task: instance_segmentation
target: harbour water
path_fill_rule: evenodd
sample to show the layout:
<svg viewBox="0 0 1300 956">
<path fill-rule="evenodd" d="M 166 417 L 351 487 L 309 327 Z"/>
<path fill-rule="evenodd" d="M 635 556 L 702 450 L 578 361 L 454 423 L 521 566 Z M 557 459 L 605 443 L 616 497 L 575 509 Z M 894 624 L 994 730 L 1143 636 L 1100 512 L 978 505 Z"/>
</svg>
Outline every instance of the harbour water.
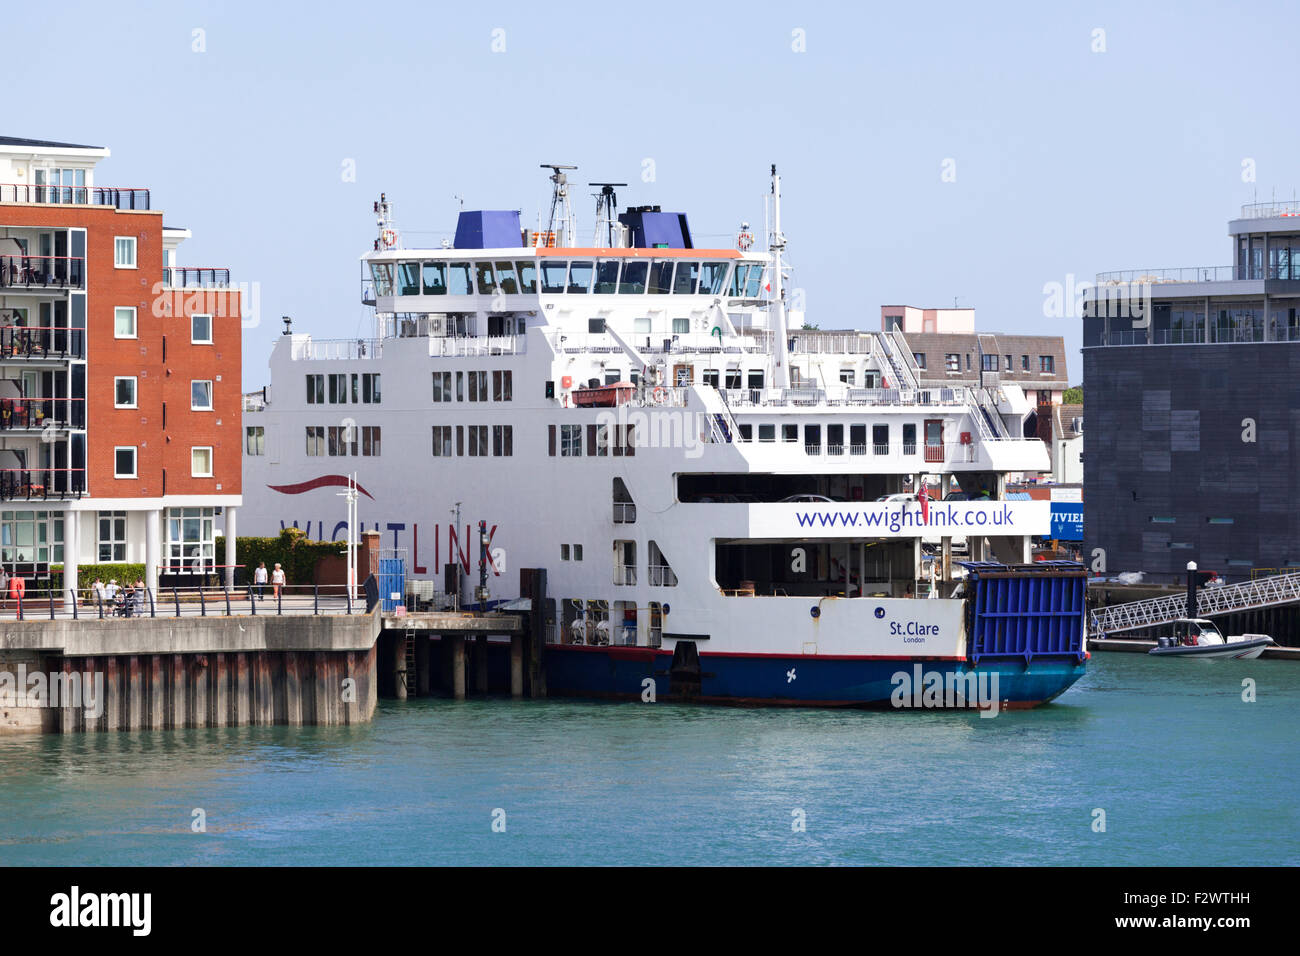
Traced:
<svg viewBox="0 0 1300 956">
<path fill-rule="evenodd" d="M 1133 654 L 1094 654 L 1087 675 L 1052 706 L 990 718 L 947 712 L 869 712 L 542 701 L 383 701 L 371 725 L 319 728 L 263 727 L 165 732 L 0 737 L 0 865 L 395 864 L 919 864 L 1272 865 L 1300 863 L 1300 813 L 1296 807 L 1300 668 L 1286 661 L 1168 662 Z M 1242 701 L 1244 677 L 1255 680 L 1256 702 Z M 206 832 L 193 832 L 196 808 L 204 814 Z"/>
</svg>

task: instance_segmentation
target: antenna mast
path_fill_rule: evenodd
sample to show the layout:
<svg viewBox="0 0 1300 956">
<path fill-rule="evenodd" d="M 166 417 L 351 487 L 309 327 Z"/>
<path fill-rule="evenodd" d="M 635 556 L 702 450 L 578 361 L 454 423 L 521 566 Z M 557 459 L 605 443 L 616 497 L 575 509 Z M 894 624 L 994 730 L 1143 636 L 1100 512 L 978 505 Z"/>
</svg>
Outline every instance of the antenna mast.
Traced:
<svg viewBox="0 0 1300 956">
<path fill-rule="evenodd" d="M 387 200 L 385 193 L 381 193 L 380 199 L 374 202 L 373 207 L 379 234 L 374 247 L 375 251 L 385 251 L 398 247 L 398 234 L 393 223 L 391 205 Z"/>
<path fill-rule="evenodd" d="M 546 233 L 554 233 L 557 211 L 559 211 L 564 232 L 564 245 L 573 247 L 576 243 L 575 228 L 568 190 L 568 181 L 564 170 L 575 170 L 579 167 L 572 165 L 543 163 L 539 167 L 552 169 L 553 173 L 549 178 L 553 185 L 552 198 Z"/>
<path fill-rule="evenodd" d="M 608 248 L 616 248 L 615 235 L 615 220 L 617 205 L 617 199 L 614 188 L 627 186 L 627 183 L 609 183 L 591 182 L 587 185 L 601 187 L 601 193 L 595 194 L 597 199 L 596 212 L 596 225 L 594 237 L 594 245 L 601 245 L 601 236 L 602 228 L 606 231 L 607 240 L 604 245 Z"/>
<path fill-rule="evenodd" d="M 784 302 L 782 253 L 785 247 L 785 238 L 781 230 L 780 205 L 780 178 L 776 171 L 776 165 L 771 164 L 771 190 L 773 210 L 772 233 L 769 246 L 773 256 L 772 273 L 772 318 L 771 325 L 774 337 L 772 353 L 773 363 L 773 378 L 776 388 L 788 388 L 790 384 L 788 361 L 788 339 L 787 316 Z"/>
</svg>

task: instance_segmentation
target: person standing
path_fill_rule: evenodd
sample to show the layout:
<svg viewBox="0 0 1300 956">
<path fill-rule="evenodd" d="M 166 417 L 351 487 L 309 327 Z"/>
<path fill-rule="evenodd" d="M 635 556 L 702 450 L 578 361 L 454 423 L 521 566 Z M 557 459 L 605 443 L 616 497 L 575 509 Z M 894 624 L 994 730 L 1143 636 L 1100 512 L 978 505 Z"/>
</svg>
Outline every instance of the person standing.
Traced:
<svg viewBox="0 0 1300 956">
<path fill-rule="evenodd" d="M 286 582 L 285 572 L 283 570 L 280 563 L 276 563 L 271 574 L 271 581 L 275 598 L 279 600 L 282 589 Z"/>
<path fill-rule="evenodd" d="M 256 587 L 257 595 L 258 599 L 264 601 L 264 593 L 268 578 L 268 572 L 264 561 L 261 561 L 255 570 L 254 575 L 254 583 Z"/>
</svg>

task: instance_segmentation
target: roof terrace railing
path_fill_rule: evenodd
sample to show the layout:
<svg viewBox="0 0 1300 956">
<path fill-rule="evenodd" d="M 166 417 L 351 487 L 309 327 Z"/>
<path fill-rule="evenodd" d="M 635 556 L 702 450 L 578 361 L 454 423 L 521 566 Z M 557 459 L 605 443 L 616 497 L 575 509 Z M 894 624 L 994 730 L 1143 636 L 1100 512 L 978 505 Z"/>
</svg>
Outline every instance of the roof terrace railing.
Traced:
<svg viewBox="0 0 1300 956">
<path fill-rule="evenodd" d="M 0 203 L 25 203 L 111 206 L 120 210 L 147 210 L 151 208 L 150 190 L 145 188 L 65 186 L 26 184 L 0 184 Z"/>
<path fill-rule="evenodd" d="M 164 286 L 171 288 L 212 288 L 221 289 L 230 287 L 230 272 L 229 268 L 205 267 L 178 267 L 162 269 Z"/>
<path fill-rule="evenodd" d="M 1241 207 L 1241 219 L 1279 218 L 1288 217 L 1300 217 L 1300 201 L 1294 201 L 1287 202 L 1266 202 L 1246 204 Z"/>
<path fill-rule="evenodd" d="M 1230 281 L 1234 279 L 1234 267 L 1230 266 L 1217 266 L 1144 269 L 1105 272 L 1096 274 L 1096 285 L 1101 286 L 1130 285 L 1156 285 L 1160 284 L 1214 282 Z"/>
</svg>

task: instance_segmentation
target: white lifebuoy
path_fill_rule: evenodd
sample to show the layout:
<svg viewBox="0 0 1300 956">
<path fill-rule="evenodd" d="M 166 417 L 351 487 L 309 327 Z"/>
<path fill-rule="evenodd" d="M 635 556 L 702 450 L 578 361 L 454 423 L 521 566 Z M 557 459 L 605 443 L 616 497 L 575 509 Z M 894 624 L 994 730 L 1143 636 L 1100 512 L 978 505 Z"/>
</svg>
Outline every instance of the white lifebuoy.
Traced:
<svg viewBox="0 0 1300 956">
<path fill-rule="evenodd" d="M 381 233 L 380 239 L 386 247 L 392 247 L 396 245 L 397 237 L 395 230 L 386 227 Z"/>
<path fill-rule="evenodd" d="M 749 251 L 753 243 L 753 237 L 751 233 L 743 231 L 738 234 L 737 245 L 738 249 L 743 252 Z"/>
</svg>

